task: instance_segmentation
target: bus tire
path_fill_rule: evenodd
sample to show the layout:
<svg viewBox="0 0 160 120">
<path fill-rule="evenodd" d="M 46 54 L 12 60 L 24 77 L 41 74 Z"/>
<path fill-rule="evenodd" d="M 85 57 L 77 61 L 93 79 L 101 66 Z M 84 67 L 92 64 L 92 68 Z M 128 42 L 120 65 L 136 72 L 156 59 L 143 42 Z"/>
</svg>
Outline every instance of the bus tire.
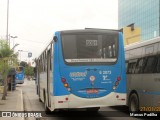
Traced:
<svg viewBox="0 0 160 120">
<path fill-rule="evenodd" d="M 46 114 L 50 114 L 51 112 L 49 108 L 47 106 L 46 96 L 44 94 L 44 110 Z"/>
<path fill-rule="evenodd" d="M 38 86 L 36 86 L 36 92 L 38 96 Z"/>
<path fill-rule="evenodd" d="M 133 95 L 132 93 L 129 99 L 129 111 L 132 112 L 139 112 L 139 100 L 137 94 L 133 93 Z"/>
<path fill-rule="evenodd" d="M 42 101 L 39 97 L 39 102 L 43 102 Z"/>
</svg>

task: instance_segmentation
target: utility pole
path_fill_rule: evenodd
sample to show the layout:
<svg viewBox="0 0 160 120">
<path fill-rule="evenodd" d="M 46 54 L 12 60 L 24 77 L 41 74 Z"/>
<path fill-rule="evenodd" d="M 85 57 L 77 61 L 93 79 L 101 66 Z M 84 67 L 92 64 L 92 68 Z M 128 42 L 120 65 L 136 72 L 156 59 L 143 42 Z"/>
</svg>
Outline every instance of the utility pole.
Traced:
<svg viewBox="0 0 160 120">
<path fill-rule="evenodd" d="M 2 97 L 2 100 L 6 100 L 7 90 L 7 75 L 4 75 L 3 80 L 4 78 L 4 89 Z M 8 30 L 9 16 L 9 0 L 7 0 L 7 22 L 6 35 L 6 39 L 7 43 L 9 43 L 8 38 L 9 37 L 8 34 Z M 4 59 L 4 74 L 6 71 L 6 66 L 5 68 L 6 62 Z"/>
<path fill-rule="evenodd" d="M 16 44 L 14 42 L 15 38 L 18 38 L 18 36 L 10 36 L 13 40 L 13 48 Z M 14 49 L 13 50 L 14 52 Z"/>
<path fill-rule="evenodd" d="M 8 29 L 9 21 L 9 0 L 7 0 L 7 22 L 6 35 L 6 39 L 9 44 L 10 44 L 9 41 Z"/>
</svg>

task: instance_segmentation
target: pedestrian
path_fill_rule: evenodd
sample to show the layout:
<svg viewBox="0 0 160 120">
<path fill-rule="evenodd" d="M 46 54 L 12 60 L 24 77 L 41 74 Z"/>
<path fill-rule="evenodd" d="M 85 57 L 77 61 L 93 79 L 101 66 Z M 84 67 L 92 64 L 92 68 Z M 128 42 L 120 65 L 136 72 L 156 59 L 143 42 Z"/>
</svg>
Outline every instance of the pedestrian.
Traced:
<svg viewBox="0 0 160 120">
<path fill-rule="evenodd" d="M 11 88 L 11 83 L 12 79 L 11 75 L 8 75 L 7 78 L 8 89 L 10 92 Z"/>
</svg>

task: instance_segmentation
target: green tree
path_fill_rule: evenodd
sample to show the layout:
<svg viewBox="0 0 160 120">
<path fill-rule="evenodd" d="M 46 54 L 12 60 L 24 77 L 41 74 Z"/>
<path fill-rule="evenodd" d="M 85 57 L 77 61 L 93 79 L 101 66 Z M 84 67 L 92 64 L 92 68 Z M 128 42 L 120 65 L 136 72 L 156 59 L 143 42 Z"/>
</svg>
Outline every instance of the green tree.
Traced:
<svg viewBox="0 0 160 120">
<path fill-rule="evenodd" d="M 26 67 L 27 66 L 27 62 L 23 61 L 21 61 L 20 64 L 20 66 Z"/>
<path fill-rule="evenodd" d="M 9 70 L 12 64 L 13 65 L 17 59 L 16 57 L 17 57 L 14 53 L 13 55 L 13 50 L 11 50 L 6 41 L 2 40 L 0 40 L 0 73 L 2 77 L 4 85 L 4 90 L 2 98 L 4 100 L 6 99 L 7 89 L 7 75 Z"/>
<path fill-rule="evenodd" d="M 25 75 L 29 76 L 33 76 L 34 74 L 34 68 L 30 66 L 26 66 L 25 69 Z"/>
</svg>

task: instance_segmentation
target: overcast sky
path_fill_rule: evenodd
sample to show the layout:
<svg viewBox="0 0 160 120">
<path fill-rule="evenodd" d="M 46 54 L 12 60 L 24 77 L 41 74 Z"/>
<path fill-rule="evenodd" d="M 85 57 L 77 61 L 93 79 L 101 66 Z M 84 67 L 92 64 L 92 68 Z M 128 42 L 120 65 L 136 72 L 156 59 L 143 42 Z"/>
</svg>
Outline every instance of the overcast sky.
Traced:
<svg viewBox="0 0 160 120">
<path fill-rule="evenodd" d="M 118 29 L 118 0 L 10 0 L 9 9 L 9 34 L 13 36 L 18 36 L 18 38 L 14 39 L 14 44 L 19 43 L 17 44 L 21 44 L 15 48 L 15 53 L 19 50 L 29 51 L 33 53 L 33 58 L 38 57 L 42 51 L 47 45 L 51 41 L 55 31 L 59 30 L 76 29 L 83 29 L 87 27 L 92 28 L 116 29 Z M 7 0 L 0 0 L 0 38 L 5 38 L 6 33 L 7 9 Z M 27 53 L 23 52 L 21 56 L 21 60 L 27 59 Z M 13 45 L 13 39 L 11 39 L 11 48 Z"/>
</svg>

